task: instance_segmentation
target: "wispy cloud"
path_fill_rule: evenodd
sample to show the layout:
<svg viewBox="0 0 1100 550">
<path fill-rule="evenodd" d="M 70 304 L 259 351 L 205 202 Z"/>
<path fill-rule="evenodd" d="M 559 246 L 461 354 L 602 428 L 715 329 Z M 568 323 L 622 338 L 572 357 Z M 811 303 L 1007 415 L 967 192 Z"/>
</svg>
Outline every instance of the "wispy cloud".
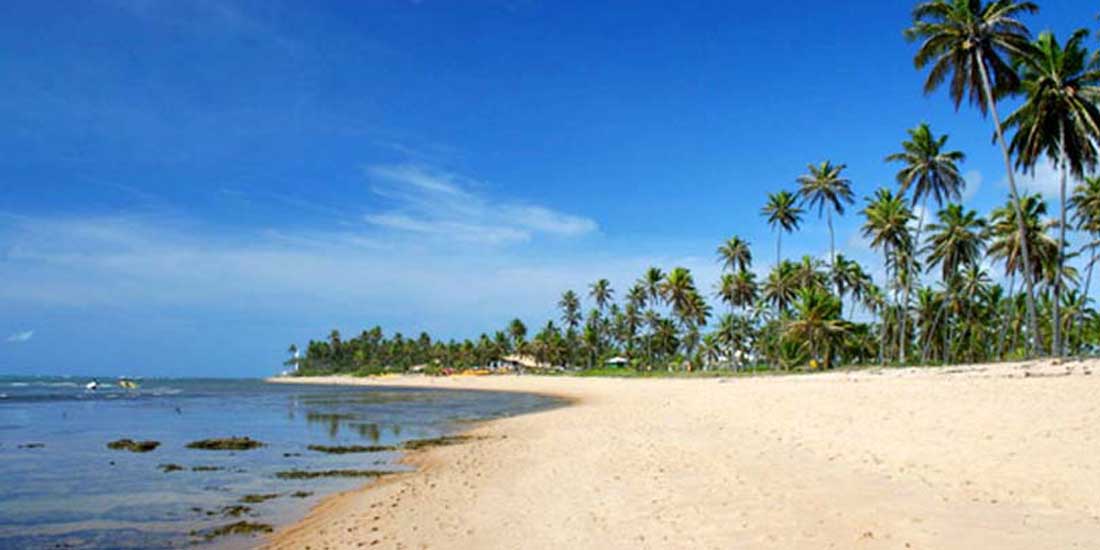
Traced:
<svg viewBox="0 0 1100 550">
<path fill-rule="evenodd" d="M 484 192 L 485 184 L 471 178 L 421 165 L 378 165 L 368 167 L 366 171 L 374 193 L 390 201 L 389 208 L 366 215 L 364 219 L 375 227 L 463 242 L 490 244 L 506 244 L 528 241 L 539 235 L 569 238 L 579 237 L 598 231 L 598 223 L 588 218 L 562 212 L 544 206 L 492 199 Z"/>
<path fill-rule="evenodd" d="M 1041 162 L 1036 165 L 1034 172 L 1029 174 L 1016 174 L 1016 181 L 1021 194 L 1029 194 L 1038 193 L 1046 199 L 1051 200 L 1057 199 L 1060 194 L 1060 174 L 1058 170 L 1051 162 Z M 1003 178 L 1001 184 L 1007 190 L 1007 178 Z"/>
<path fill-rule="evenodd" d="M 5 340 L 9 343 L 24 343 L 32 339 L 35 334 L 33 330 L 28 330 L 26 331 L 18 332 L 11 335 Z"/>
</svg>

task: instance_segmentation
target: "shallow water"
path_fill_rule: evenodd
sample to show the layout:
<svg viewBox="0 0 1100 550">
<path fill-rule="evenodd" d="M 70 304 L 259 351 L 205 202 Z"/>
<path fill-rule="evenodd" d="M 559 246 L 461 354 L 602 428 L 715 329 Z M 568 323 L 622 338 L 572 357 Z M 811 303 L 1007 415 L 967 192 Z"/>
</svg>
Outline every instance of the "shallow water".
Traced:
<svg viewBox="0 0 1100 550">
<path fill-rule="evenodd" d="M 139 390 L 126 390 L 107 383 L 94 392 L 83 389 L 89 378 L 0 378 L 0 548 L 171 548 L 198 545 L 245 548 L 256 540 L 235 536 L 206 543 L 190 533 L 242 520 L 278 525 L 296 519 L 324 494 L 363 485 L 364 479 L 279 480 L 277 471 L 345 469 L 399 470 L 396 452 L 333 455 L 307 450 L 308 445 L 395 445 L 411 439 L 436 437 L 460 429 L 462 422 L 555 407 L 556 401 L 541 396 L 467 391 L 267 384 L 257 380 L 144 379 Z M 260 449 L 233 452 L 186 449 L 185 444 L 200 438 L 249 436 L 267 444 Z M 278 498 L 250 505 L 252 512 L 238 517 L 224 517 L 218 510 L 236 504 L 246 494 L 279 494 Z M 121 438 L 161 441 L 160 447 L 146 454 L 106 449 L 106 443 Z M 157 467 L 176 463 L 185 469 L 168 473 Z M 305 498 L 290 496 L 299 491 L 314 493 Z M 193 471 L 195 467 L 215 467 L 217 471 Z"/>
</svg>

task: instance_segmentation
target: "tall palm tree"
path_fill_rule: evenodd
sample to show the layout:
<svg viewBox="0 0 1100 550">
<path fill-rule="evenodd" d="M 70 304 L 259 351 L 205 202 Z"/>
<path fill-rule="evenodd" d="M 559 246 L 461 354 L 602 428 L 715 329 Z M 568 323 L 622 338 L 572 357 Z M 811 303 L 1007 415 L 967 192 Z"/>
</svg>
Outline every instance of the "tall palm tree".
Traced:
<svg viewBox="0 0 1100 550">
<path fill-rule="evenodd" d="M 797 265 L 792 262 L 784 260 L 770 272 L 763 286 L 763 299 L 768 303 L 774 306 L 780 313 L 785 312 L 794 301 L 798 294 Z"/>
<path fill-rule="evenodd" d="M 752 261 L 752 252 L 749 243 L 737 236 L 733 236 L 717 248 L 717 253 L 724 269 L 732 271 L 739 270 L 743 271 L 751 267 Z"/>
<path fill-rule="evenodd" d="M 762 209 L 762 214 L 767 218 L 769 225 L 777 232 L 776 266 L 782 261 L 781 249 L 782 245 L 782 234 L 792 232 L 798 229 L 802 219 L 803 211 L 797 204 L 797 196 L 787 191 L 768 194 L 768 201 Z"/>
<path fill-rule="evenodd" d="M 887 188 L 879 188 L 874 196 L 866 199 L 867 204 L 863 212 L 866 220 L 861 230 L 864 237 L 870 239 L 871 249 L 882 249 L 886 276 L 884 286 L 889 286 L 891 281 L 897 280 L 900 252 L 912 248 L 912 236 L 909 231 L 909 225 L 914 217 L 901 195 L 896 195 Z M 880 352 L 885 360 L 885 350 L 886 338 L 881 338 Z M 894 301 L 898 303 L 897 294 L 898 288 L 895 284 Z"/>
<path fill-rule="evenodd" d="M 1092 241 L 1086 245 L 1089 251 L 1089 260 L 1087 264 L 1087 274 L 1084 280 L 1084 288 L 1081 295 L 1087 307 L 1094 265 L 1097 260 L 1096 250 L 1100 244 L 1100 176 L 1085 177 L 1083 182 L 1077 185 L 1070 200 L 1074 213 L 1074 220 L 1076 229 L 1085 232 Z M 1077 322 L 1079 331 L 1084 329 L 1084 318 L 1080 317 Z"/>
<path fill-rule="evenodd" d="M 611 287 L 610 282 L 606 279 L 600 279 L 590 285 L 589 291 L 589 295 L 594 301 L 598 310 L 602 313 L 614 295 L 614 291 Z"/>
<path fill-rule="evenodd" d="M 752 305 L 757 301 L 759 290 L 754 272 L 742 269 L 735 274 L 723 274 L 718 291 L 718 295 L 722 301 L 726 303 L 732 308 L 745 308 Z"/>
<path fill-rule="evenodd" d="M 1078 180 L 1084 177 L 1086 171 L 1096 165 L 1097 152 L 1094 143 L 1100 136 L 1100 70 L 1095 62 L 1090 62 L 1088 50 L 1081 43 L 1089 37 L 1089 31 L 1082 29 L 1074 33 L 1063 48 L 1051 32 L 1041 32 L 1029 55 L 1018 58 L 1017 62 L 1021 67 L 1021 86 L 1026 95 L 1026 101 L 1005 120 L 1005 127 L 1016 130 L 1009 148 L 1017 157 L 1017 167 L 1031 172 L 1042 157 L 1055 161 L 1061 171 L 1059 250 L 1056 269 L 1062 270 L 1065 262 L 1065 234 L 1067 222 L 1067 180 L 1071 174 Z M 1061 323 L 1055 322 L 1053 326 L 1051 355 L 1062 356 Z M 1060 275 L 1056 280 L 1052 305 L 1054 319 L 1060 319 L 1061 293 Z"/>
<path fill-rule="evenodd" d="M 970 103 L 977 106 L 982 115 L 991 115 L 997 139 L 1002 151 L 1009 187 L 1019 226 L 1020 242 L 1025 243 L 1021 251 L 1025 265 L 1030 263 L 1023 222 L 1024 216 L 1017 188 L 1010 154 L 996 106 L 998 98 L 1018 90 L 1019 77 L 1005 58 L 1024 56 L 1031 50 L 1030 30 L 1017 18 L 1022 15 L 1037 13 L 1038 7 L 1034 2 L 1010 0 L 928 0 L 917 5 L 912 14 L 914 24 L 904 32 L 909 41 L 922 40 L 913 62 L 918 69 L 932 65 L 923 89 L 927 95 L 932 93 L 951 76 L 949 92 L 957 111 L 965 96 L 969 96 Z M 1034 279 L 1025 271 L 1028 313 L 1033 332 L 1032 353 L 1038 349 L 1037 320 L 1035 316 Z"/>
<path fill-rule="evenodd" d="M 581 320 L 580 301 L 578 296 L 573 290 L 567 290 L 562 296 L 557 305 L 561 311 L 561 318 L 563 323 L 569 331 L 575 333 L 580 324 Z"/>
<path fill-rule="evenodd" d="M 830 236 L 830 262 L 835 261 L 835 241 L 831 214 L 835 211 L 839 215 L 843 215 L 845 207 L 853 203 L 854 199 L 850 181 L 842 176 L 842 172 L 847 166 L 843 164 L 835 165 L 829 161 L 825 161 L 817 165 L 808 165 L 808 173 L 798 177 L 799 189 L 799 194 L 802 200 L 812 209 L 816 208 L 819 218 L 825 213 Z"/>
<path fill-rule="evenodd" d="M 941 207 L 944 200 L 958 199 L 965 184 L 964 178 L 960 175 L 958 165 L 965 160 L 965 155 L 958 151 L 945 151 L 948 135 L 936 137 L 928 124 L 923 123 L 908 131 L 909 139 L 902 142 L 902 151 L 885 157 L 888 162 L 898 162 L 903 164 L 896 177 L 899 187 L 899 195 L 904 196 L 912 189 L 911 204 L 921 206 L 914 242 L 919 247 L 929 196 Z M 907 312 L 909 301 L 909 285 L 903 289 L 902 309 Z M 917 278 L 912 264 L 917 254 L 910 254 L 906 271 Z M 904 363 L 907 345 L 900 349 L 900 359 Z M 901 331 L 905 334 L 905 326 L 908 315 L 903 315 Z"/>
<path fill-rule="evenodd" d="M 928 270 L 940 265 L 942 281 L 949 281 L 960 268 L 967 268 L 977 265 L 983 256 L 985 248 L 984 234 L 986 229 L 986 221 L 973 210 L 965 210 L 961 204 L 950 204 L 938 213 L 939 222 L 929 225 L 929 241 L 925 248 L 928 258 Z"/>
</svg>

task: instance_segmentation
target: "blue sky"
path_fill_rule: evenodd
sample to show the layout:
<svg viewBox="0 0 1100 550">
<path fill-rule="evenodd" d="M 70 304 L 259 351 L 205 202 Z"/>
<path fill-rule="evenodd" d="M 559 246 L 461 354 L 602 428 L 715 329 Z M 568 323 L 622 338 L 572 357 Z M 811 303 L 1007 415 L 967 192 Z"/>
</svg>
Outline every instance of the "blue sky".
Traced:
<svg viewBox="0 0 1100 550">
<path fill-rule="evenodd" d="M 460 338 L 497 329 L 516 315 L 534 326 L 546 321 L 560 292 L 606 276 L 621 290 L 650 265 L 692 267 L 701 286 L 710 289 L 719 275 L 713 249 L 733 233 L 753 241 L 760 270 L 774 261 L 774 237 L 758 214 L 767 193 L 792 186 L 809 162 L 845 162 L 860 200 L 881 185 L 893 185 L 894 168 L 882 163 L 917 122 L 926 121 L 969 155 L 967 205 L 984 212 L 1005 199 L 1004 171 L 987 122 L 966 106 L 958 114 L 943 93 L 925 97 L 911 61 L 914 47 L 901 38 L 911 2 L 800 3 L 656 2 L 434 1 L 306 2 L 215 0 L 93 0 L 67 3 L 13 1 L 0 4 L 0 67 L 6 85 L 0 103 L 0 373 L 111 373 L 139 375 L 262 375 L 278 370 L 286 348 L 337 328 L 349 335 L 378 323 L 388 330 Z M 1042 1 L 1042 13 L 1028 20 L 1034 30 L 1096 27 L 1093 1 Z M 785 255 L 823 254 L 829 245 L 825 225 L 812 218 L 797 236 L 786 240 Z M 858 236 L 858 218 L 852 214 L 837 223 L 837 246 L 877 270 L 877 257 Z M 1053 197 L 1054 173 L 1042 169 L 1025 184 Z"/>
</svg>

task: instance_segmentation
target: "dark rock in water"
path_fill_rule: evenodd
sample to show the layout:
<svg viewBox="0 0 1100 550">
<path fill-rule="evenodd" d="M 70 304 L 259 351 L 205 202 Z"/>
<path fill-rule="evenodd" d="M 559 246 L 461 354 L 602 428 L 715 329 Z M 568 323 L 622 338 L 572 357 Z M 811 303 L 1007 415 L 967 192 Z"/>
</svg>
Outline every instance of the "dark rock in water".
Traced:
<svg viewBox="0 0 1100 550">
<path fill-rule="evenodd" d="M 294 457 L 298 457 L 302 456 L 301 453 L 296 453 L 286 452 L 288 453 L 283 453 L 283 457 L 287 458 Z"/>
<path fill-rule="evenodd" d="M 313 495 L 313 492 L 307 491 L 297 491 L 290 494 L 291 497 L 296 498 L 306 498 Z"/>
<path fill-rule="evenodd" d="M 276 473 L 276 477 L 280 479 L 310 479 L 330 477 L 379 477 L 395 473 L 391 471 L 373 470 L 361 470 L 344 469 L 340 470 L 307 471 L 299 470 L 280 471 Z"/>
<path fill-rule="evenodd" d="M 137 453 L 143 453 L 152 451 L 159 447 L 160 442 L 151 440 L 141 441 L 137 441 L 127 438 L 114 441 L 108 443 L 107 448 L 114 450 L 124 450 Z"/>
<path fill-rule="evenodd" d="M 168 463 L 170 464 L 162 464 L 158 465 L 158 469 L 159 469 L 166 473 L 185 470 L 183 466 L 176 464 Z"/>
<path fill-rule="evenodd" d="M 46 444 L 40 443 L 28 443 L 26 444 L 17 445 L 19 449 L 33 449 L 44 448 Z"/>
<path fill-rule="evenodd" d="M 250 450 L 264 446 L 264 443 L 252 439 L 248 437 L 231 437 L 227 438 L 215 438 L 196 441 L 187 444 L 187 448 L 193 449 L 210 450 Z"/>
<path fill-rule="evenodd" d="M 411 440 L 404 443 L 403 448 L 410 450 L 417 450 L 432 447 L 444 446 L 457 444 L 476 439 L 474 437 L 466 435 L 458 435 L 454 436 L 444 436 L 435 438 Z"/>
<path fill-rule="evenodd" d="M 379 445 L 363 446 L 357 445 L 341 446 L 308 445 L 308 449 L 314 451 L 332 454 L 367 453 L 390 451 L 394 451 L 398 448 L 394 446 Z"/>
<path fill-rule="evenodd" d="M 243 505 L 232 505 L 223 507 L 220 512 L 223 516 L 230 517 L 238 517 L 244 514 L 248 514 L 252 511 L 251 507 Z"/>
<path fill-rule="evenodd" d="M 272 494 L 250 494 L 246 495 L 239 499 L 240 502 L 249 504 L 260 503 L 280 497 L 278 493 L 274 493 Z"/>
<path fill-rule="evenodd" d="M 191 471 L 196 472 L 204 472 L 221 471 L 225 469 L 222 467 L 212 466 L 195 466 L 191 468 Z"/>
<path fill-rule="evenodd" d="M 199 531 L 192 531 L 190 535 L 200 537 L 206 541 L 210 541 L 219 537 L 231 535 L 253 535 L 257 533 L 269 533 L 273 532 L 273 526 L 266 524 L 241 521 L 213 528 Z"/>
</svg>

